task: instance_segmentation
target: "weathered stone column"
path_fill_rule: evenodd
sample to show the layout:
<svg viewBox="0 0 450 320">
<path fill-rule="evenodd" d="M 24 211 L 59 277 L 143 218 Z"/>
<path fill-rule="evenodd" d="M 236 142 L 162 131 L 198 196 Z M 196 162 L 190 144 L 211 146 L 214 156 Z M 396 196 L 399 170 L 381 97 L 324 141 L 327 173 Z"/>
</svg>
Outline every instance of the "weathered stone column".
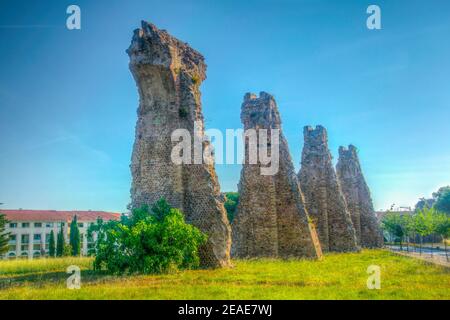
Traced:
<svg viewBox="0 0 450 320">
<path fill-rule="evenodd" d="M 245 161 L 241 173 L 239 188 L 240 197 L 236 215 L 232 225 L 233 236 L 232 255 L 239 257 L 302 257 L 317 258 L 321 256 L 321 250 L 316 233 L 310 224 L 308 216 L 304 206 L 304 202 L 289 152 L 287 142 L 281 131 L 281 121 L 276 103 L 273 97 L 265 92 L 261 92 L 259 97 L 249 93 L 245 95 L 241 113 L 241 118 L 245 130 L 255 129 L 257 138 L 261 136 L 259 129 L 267 129 L 267 141 L 250 142 L 251 138 L 245 138 Z M 272 144 L 271 135 L 275 128 L 279 130 L 279 161 L 277 173 L 266 175 L 261 174 L 262 163 L 258 153 L 258 162 L 251 165 L 249 153 L 249 144 L 253 143 L 257 145 L 257 151 L 267 142 L 269 153 L 272 157 L 277 150 Z"/>
<path fill-rule="evenodd" d="M 328 146 L 327 133 L 324 127 L 318 125 L 315 130 L 311 126 L 304 127 L 304 146 L 302 154 L 301 169 L 298 175 L 300 184 L 306 200 L 306 207 L 316 227 L 321 245 L 323 251 L 335 251 L 339 252 L 356 251 L 359 249 L 357 245 L 355 233 L 352 223 L 332 162 L 332 157 L 329 151 Z"/>
<path fill-rule="evenodd" d="M 344 146 L 339 148 L 339 159 L 336 168 L 338 178 L 340 182 L 341 188 L 346 199 L 347 205 L 355 228 L 358 241 L 361 246 L 369 248 L 381 247 L 383 243 L 382 234 L 377 221 L 369 188 L 364 178 L 357 153 L 357 148 L 350 144 L 347 150 Z"/>
<path fill-rule="evenodd" d="M 131 167 L 132 177 L 131 197 L 132 201 L 131 206 L 135 208 L 145 204 L 152 204 L 164 196 L 170 204 L 184 211 L 186 220 L 208 234 L 208 242 L 200 251 L 202 265 L 215 267 L 229 265 L 231 239 L 230 228 L 220 194 L 220 190 L 213 163 L 191 164 L 173 164 L 171 157 L 172 147 L 178 143 L 170 141 L 172 132 L 177 129 L 187 129 L 194 141 L 194 122 L 199 123 L 198 138 L 203 141 L 204 127 L 199 86 L 206 77 L 206 67 L 203 56 L 185 43 L 169 35 L 166 31 L 157 29 L 154 25 L 143 21 L 140 29 L 135 30 L 131 44 L 127 51 L 130 58 L 129 66 L 137 85 L 140 99 Z M 208 144 L 204 141 L 203 146 Z"/>
</svg>

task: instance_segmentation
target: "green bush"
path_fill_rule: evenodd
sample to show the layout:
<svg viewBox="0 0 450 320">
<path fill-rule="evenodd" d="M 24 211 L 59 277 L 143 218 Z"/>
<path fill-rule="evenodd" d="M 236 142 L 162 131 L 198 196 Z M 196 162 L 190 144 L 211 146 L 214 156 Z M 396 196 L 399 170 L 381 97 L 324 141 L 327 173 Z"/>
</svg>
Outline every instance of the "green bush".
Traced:
<svg viewBox="0 0 450 320">
<path fill-rule="evenodd" d="M 73 249 L 71 245 L 69 244 L 64 244 L 62 256 L 66 257 L 74 255 L 71 253 L 73 253 Z"/>
<path fill-rule="evenodd" d="M 181 211 L 172 207 L 162 198 L 150 210 L 145 206 L 139 209 L 135 209 L 130 217 L 123 216 L 121 221 L 110 221 L 105 223 L 101 220 L 90 228 L 89 233 L 96 232 L 98 237 L 95 247 L 94 269 L 107 271 L 114 274 L 131 273 L 165 273 L 183 269 L 193 269 L 199 266 L 198 248 L 206 242 L 206 235 L 194 226 L 187 224 Z"/>
<path fill-rule="evenodd" d="M 237 192 L 226 192 L 225 195 L 226 200 L 224 204 L 224 206 L 227 212 L 228 219 L 230 223 L 232 222 L 236 213 L 237 206 L 239 202 L 239 193 Z"/>
</svg>

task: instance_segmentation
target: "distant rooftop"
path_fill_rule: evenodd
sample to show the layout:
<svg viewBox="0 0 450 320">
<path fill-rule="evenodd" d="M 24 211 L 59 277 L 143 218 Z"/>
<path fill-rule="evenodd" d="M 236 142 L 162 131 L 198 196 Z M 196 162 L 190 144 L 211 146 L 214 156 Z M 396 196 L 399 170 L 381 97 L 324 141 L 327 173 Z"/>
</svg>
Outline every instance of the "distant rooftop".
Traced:
<svg viewBox="0 0 450 320">
<path fill-rule="evenodd" d="M 50 222 L 55 221 L 71 221 L 74 215 L 76 215 L 79 221 L 95 221 L 99 218 L 105 220 L 116 220 L 120 219 L 121 214 L 117 213 L 101 211 L 67 211 L 45 210 L 25 210 L 21 209 L 17 210 L 8 210 L 0 209 L 0 213 L 5 214 L 8 221 L 46 221 Z"/>
</svg>

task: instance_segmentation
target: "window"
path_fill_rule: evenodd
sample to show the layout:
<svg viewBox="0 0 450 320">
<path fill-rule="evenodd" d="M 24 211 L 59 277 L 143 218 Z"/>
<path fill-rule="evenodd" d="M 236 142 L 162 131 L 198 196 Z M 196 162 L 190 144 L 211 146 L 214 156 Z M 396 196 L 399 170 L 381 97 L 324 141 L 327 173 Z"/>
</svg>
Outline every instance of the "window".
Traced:
<svg viewBox="0 0 450 320">
<path fill-rule="evenodd" d="M 27 221 L 26 223 L 22 223 L 22 228 L 29 228 L 30 225 Z"/>
<path fill-rule="evenodd" d="M 83 223 L 78 223 L 78 227 L 82 227 L 80 228 L 84 227 L 84 224 Z"/>
<path fill-rule="evenodd" d="M 41 239 L 41 234 L 34 234 L 33 239 L 35 241 L 40 241 Z"/>
<path fill-rule="evenodd" d="M 17 238 L 17 235 L 10 235 L 9 237 L 9 241 L 12 242 L 14 241 L 15 242 Z"/>
<path fill-rule="evenodd" d="M 9 226 L 11 228 L 17 228 L 17 223 L 10 223 Z"/>
<path fill-rule="evenodd" d="M 34 227 L 37 228 L 41 228 L 42 227 L 42 223 L 34 223 Z"/>
<path fill-rule="evenodd" d="M 52 228 L 53 227 L 53 223 L 51 222 L 47 222 L 46 225 L 47 228 Z"/>
<path fill-rule="evenodd" d="M 28 234 L 24 234 L 22 235 L 21 236 L 21 242 L 25 244 L 25 243 L 29 243 L 29 238 L 30 238 Z"/>
<path fill-rule="evenodd" d="M 39 244 L 34 244 L 33 246 L 33 250 L 41 250 L 41 245 Z"/>
<path fill-rule="evenodd" d="M 9 245 L 9 249 L 7 250 L 12 251 L 16 251 L 16 245 Z"/>
</svg>

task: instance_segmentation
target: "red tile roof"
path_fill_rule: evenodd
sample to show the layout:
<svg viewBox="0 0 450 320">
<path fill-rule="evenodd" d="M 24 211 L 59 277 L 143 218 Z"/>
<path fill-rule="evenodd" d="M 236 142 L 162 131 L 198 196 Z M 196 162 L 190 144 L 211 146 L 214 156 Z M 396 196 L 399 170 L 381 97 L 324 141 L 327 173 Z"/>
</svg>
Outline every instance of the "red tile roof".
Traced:
<svg viewBox="0 0 450 320">
<path fill-rule="evenodd" d="M 121 215 L 120 213 L 116 213 L 100 211 L 67 211 L 45 210 L 6 210 L 0 209 L 0 213 L 5 214 L 7 220 L 12 221 L 38 221 L 47 222 L 58 221 L 71 221 L 74 215 L 77 215 L 78 221 L 96 221 L 98 217 L 102 218 L 104 220 L 119 220 Z"/>
</svg>

